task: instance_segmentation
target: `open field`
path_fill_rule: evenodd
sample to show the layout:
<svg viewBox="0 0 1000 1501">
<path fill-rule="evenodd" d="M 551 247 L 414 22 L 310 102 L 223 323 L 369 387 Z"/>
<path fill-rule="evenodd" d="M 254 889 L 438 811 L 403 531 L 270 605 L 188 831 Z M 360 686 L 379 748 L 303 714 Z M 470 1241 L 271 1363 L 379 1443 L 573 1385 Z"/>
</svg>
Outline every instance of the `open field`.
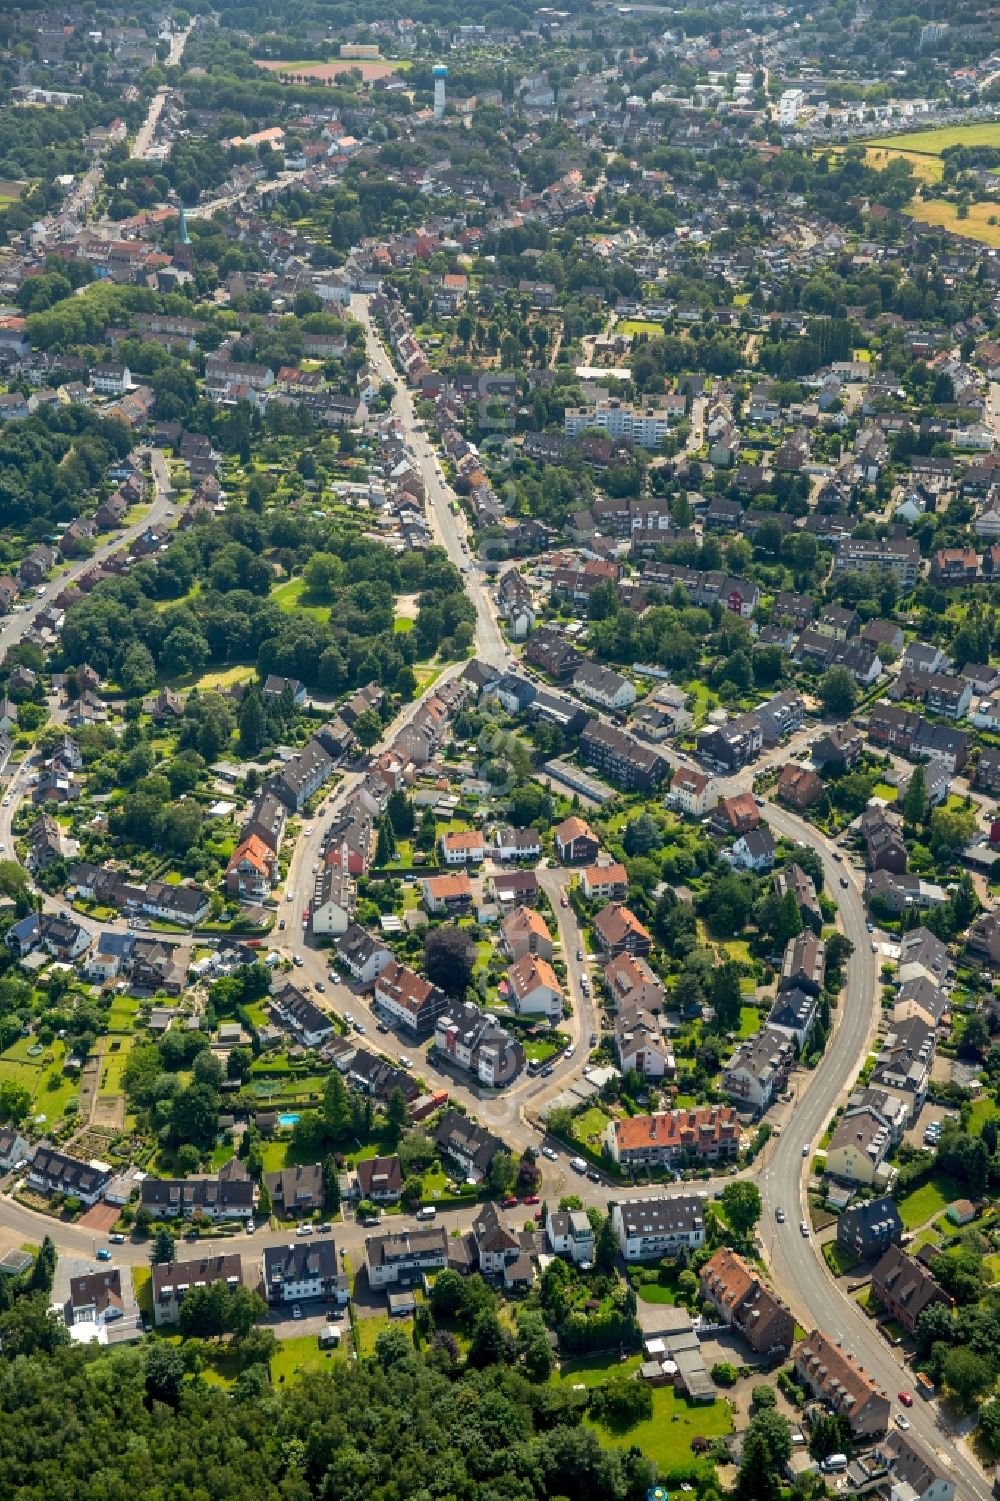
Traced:
<svg viewBox="0 0 1000 1501">
<path fill-rule="evenodd" d="M 332 83 L 354 69 L 360 73 L 364 82 L 369 83 L 391 76 L 398 71 L 407 69 L 410 65 L 407 61 L 376 60 L 366 61 L 344 58 L 332 62 L 300 61 L 256 60 L 256 66 L 290 78 L 297 82 L 309 82 Z"/>
<path fill-rule="evenodd" d="M 941 127 L 874 139 L 867 144 L 872 147 L 886 147 L 895 152 L 915 152 L 936 157 L 951 146 L 1000 146 L 1000 122 L 985 122 L 968 125 Z"/>
<path fill-rule="evenodd" d="M 993 247 L 1000 247 L 1000 202 L 992 200 L 981 201 L 969 205 L 968 216 L 963 219 L 958 219 L 958 206 L 954 203 L 938 200 L 926 202 L 913 201 L 904 211 L 907 215 L 924 223 L 944 229 L 961 237 L 968 238 Z M 999 221 L 991 224 L 990 219 Z"/>
<path fill-rule="evenodd" d="M 866 153 L 865 161 L 867 166 L 874 169 L 881 170 L 888 166 L 891 161 L 900 159 L 908 162 L 912 169 L 914 177 L 921 182 L 936 183 L 940 181 L 943 175 L 943 165 L 938 157 L 926 155 L 916 151 L 910 151 L 885 147 L 869 147 Z"/>
</svg>

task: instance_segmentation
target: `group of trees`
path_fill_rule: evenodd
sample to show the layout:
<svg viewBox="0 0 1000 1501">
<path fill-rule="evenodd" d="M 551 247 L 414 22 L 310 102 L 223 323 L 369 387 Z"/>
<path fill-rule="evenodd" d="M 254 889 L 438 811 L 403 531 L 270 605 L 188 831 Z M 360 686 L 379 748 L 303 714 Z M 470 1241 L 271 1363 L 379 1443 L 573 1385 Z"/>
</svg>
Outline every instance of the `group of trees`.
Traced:
<svg viewBox="0 0 1000 1501">
<path fill-rule="evenodd" d="M 412 661 L 437 649 L 459 653 L 471 645 L 474 610 L 462 587 L 461 575 L 441 550 L 433 548 L 398 559 L 385 547 L 345 528 L 323 528 L 277 508 L 260 517 L 244 509 L 201 523 L 173 539 L 165 553 L 132 569 L 126 577 L 105 582 L 67 612 L 61 647 L 68 668 L 88 662 L 107 675 L 125 674 L 123 685 L 135 692 L 145 691 L 157 672 L 170 677 L 195 673 L 207 667 L 255 660 L 260 675 L 280 674 L 327 692 L 343 692 L 373 679 L 410 697 L 415 689 Z M 285 611 L 267 597 L 274 574 L 266 554 L 291 569 L 324 546 L 330 563 L 322 590 L 330 618 Z M 393 633 L 395 592 L 417 592 L 420 604 L 413 632 Z M 249 742 L 263 737 L 264 726 L 241 726 Z M 181 601 L 197 583 L 201 587 L 197 608 Z"/>
</svg>

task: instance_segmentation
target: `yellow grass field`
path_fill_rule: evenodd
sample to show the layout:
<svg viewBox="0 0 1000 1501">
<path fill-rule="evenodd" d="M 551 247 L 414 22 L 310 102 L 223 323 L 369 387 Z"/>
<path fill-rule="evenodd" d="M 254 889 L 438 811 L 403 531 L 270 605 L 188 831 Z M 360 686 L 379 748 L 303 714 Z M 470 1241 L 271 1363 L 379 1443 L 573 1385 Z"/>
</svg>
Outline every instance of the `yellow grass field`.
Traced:
<svg viewBox="0 0 1000 1501">
<path fill-rule="evenodd" d="M 983 201 L 969 205 L 968 218 L 962 219 L 957 218 L 957 204 L 938 200 L 925 202 L 914 200 L 904 211 L 910 216 L 925 223 L 943 228 L 952 233 L 994 247 L 1000 247 L 1000 201 Z M 991 218 L 998 221 L 992 224 L 988 222 Z"/>
</svg>

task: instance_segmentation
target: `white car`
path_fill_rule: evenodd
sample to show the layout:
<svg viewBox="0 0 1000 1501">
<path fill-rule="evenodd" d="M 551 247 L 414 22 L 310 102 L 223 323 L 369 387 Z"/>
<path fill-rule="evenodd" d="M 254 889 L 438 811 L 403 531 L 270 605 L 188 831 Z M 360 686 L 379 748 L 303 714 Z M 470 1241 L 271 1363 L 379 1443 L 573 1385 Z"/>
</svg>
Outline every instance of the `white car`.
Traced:
<svg viewBox="0 0 1000 1501">
<path fill-rule="evenodd" d="M 550 1146 L 544 1146 L 542 1149 L 542 1154 L 549 1160 L 554 1161 L 558 1160 L 558 1154 L 556 1150 Z"/>
<path fill-rule="evenodd" d="M 310 1224 L 302 1224 L 297 1227 L 296 1234 L 301 1238 L 312 1236 L 313 1232 L 313 1226 Z"/>
<path fill-rule="evenodd" d="M 911 1425 L 909 1419 L 905 1415 L 898 1411 L 894 1412 L 894 1420 L 897 1426 L 904 1431 L 909 1430 Z"/>
<path fill-rule="evenodd" d="M 292 1307 L 292 1316 L 293 1320 L 301 1320 L 303 1317 L 303 1312 L 299 1304 L 294 1304 Z"/>
</svg>

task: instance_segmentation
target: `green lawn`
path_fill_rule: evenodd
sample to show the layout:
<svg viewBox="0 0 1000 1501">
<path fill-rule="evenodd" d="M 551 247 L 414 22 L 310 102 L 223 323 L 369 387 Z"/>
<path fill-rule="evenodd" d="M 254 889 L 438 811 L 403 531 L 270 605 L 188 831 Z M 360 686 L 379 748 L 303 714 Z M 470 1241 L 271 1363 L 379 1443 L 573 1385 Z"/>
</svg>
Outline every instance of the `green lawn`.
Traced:
<svg viewBox="0 0 1000 1501">
<path fill-rule="evenodd" d="M 899 1201 L 897 1206 L 906 1229 L 911 1230 L 934 1218 L 960 1194 L 957 1185 L 943 1174 L 935 1174 L 932 1178 Z"/>
<path fill-rule="evenodd" d="M 754 1035 L 760 1030 L 762 1023 L 762 1017 L 760 1011 L 754 1006 L 741 1006 L 740 1017 L 739 1038 L 744 1039 Z"/>
<path fill-rule="evenodd" d="M 609 1447 L 638 1447 L 646 1458 L 655 1462 L 661 1475 L 674 1467 L 689 1465 L 711 1469 L 712 1460 L 697 1461 L 690 1447 L 692 1439 L 699 1436 L 709 1439 L 725 1436 L 733 1430 L 732 1415 L 728 1403 L 718 1399 L 711 1405 L 690 1403 L 676 1394 L 671 1386 L 652 1388 L 653 1413 L 651 1418 L 626 1429 L 616 1430 L 586 1418 L 587 1423 L 597 1432 L 602 1442 Z"/>
<path fill-rule="evenodd" d="M 310 599 L 306 590 L 304 578 L 296 577 L 278 586 L 270 592 L 269 598 L 275 602 L 281 610 L 290 613 L 304 613 L 318 620 L 328 620 L 331 606 Z"/>
<path fill-rule="evenodd" d="M 391 1320 L 387 1313 L 371 1318 L 358 1319 L 356 1324 L 357 1336 L 357 1351 L 359 1358 L 373 1355 L 377 1338 L 380 1333 L 392 1325 L 402 1328 L 408 1336 L 412 1338 L 413 1322 L 412 1318 L 403 1318 Z"/>
<path fill-rule="evenodd" d="M 132 1282 L 137 1304 L 141 1313 L 151 1321 L 153 1316 L 153 1310 L 151 1276 L 151 1268 L 144 1266 L 133 1266 L 132 1271 Z"/>
<path fill-rule="evenodd" d="M 671 1288 L 655 1283 L 641 1285 L 637 1290 L 637 1300 L 652 1304 L 659 1304 L 674 1305 L 676 1301 L 676 1292 Z"/>
<path fill-rule="evenodd" d="M 969 1127 L 970 1133 L 975 1135 L 980 1134 L 986 1121 L 1000 1115 L 1000 1108 L 992 1098 L 984 1095 L 972 1105 L 970 1114 Z"/>
<path fill-rule="evenodd" d="M 413 619 L 409 617 L 400 616 L 395 618 L 393 628 L 395 634 L 407 634 L 413 630 L 415 623 Z"/>
<path fill-rule="evenodd" d="M 577 1139 L 594 1147 L 598 1150 L 603 1139 L 603 1134 L 611 1118 L 606 1112 L 596 1106 L 592 1106 L 573 1119 L 573 1134 Z M 597 1140 L 591 1141 L 592 1136 Z"/>
<path fill-rule="evenodd" d="M 631 1356 L 624 1362 L 610 1362 L 606 1355 L 594 1355 L 562 1362 L 558 1372 L 553 1375 L 552 1380 L 559 1384 L 572 1386 L 581 1384 L 590 1387 L 602 1384 L 613 1371 L 624 1371 L 627 1375 L 637 1372 L 641 1365 L 641 1356 Z"/>
<path fill-rule="evenodd" d="M 272 1384 L 276 1386 L 305 1372 L 326 1369 L 335 1361 L 345 1358 L 343 1351 L 327 1351 L 320 1349 L 317 1335 L 309 1334 L 279 1340 L 270 1364 Z M 346 1320 L 341 1326 L 347 1334 Z"/>
<path fill-rule="evenodd" d="M 898 797 L 898 788 L 884 782 L 877 782 L 873 788 L 873 796 L 881 799 L 887 802 L 895 801 Z"/>
<path fill-rule="evenodd" d="M 894 150 L 917 152 L 937 156 L 950 147 L 961 145 L 969 147 L 979 146 L 1000 147 L 1000 123 L 975 123 L 977 124 L 949 126 L 872 139 L 869 145 L 890 147 Z"/>
</svg>

